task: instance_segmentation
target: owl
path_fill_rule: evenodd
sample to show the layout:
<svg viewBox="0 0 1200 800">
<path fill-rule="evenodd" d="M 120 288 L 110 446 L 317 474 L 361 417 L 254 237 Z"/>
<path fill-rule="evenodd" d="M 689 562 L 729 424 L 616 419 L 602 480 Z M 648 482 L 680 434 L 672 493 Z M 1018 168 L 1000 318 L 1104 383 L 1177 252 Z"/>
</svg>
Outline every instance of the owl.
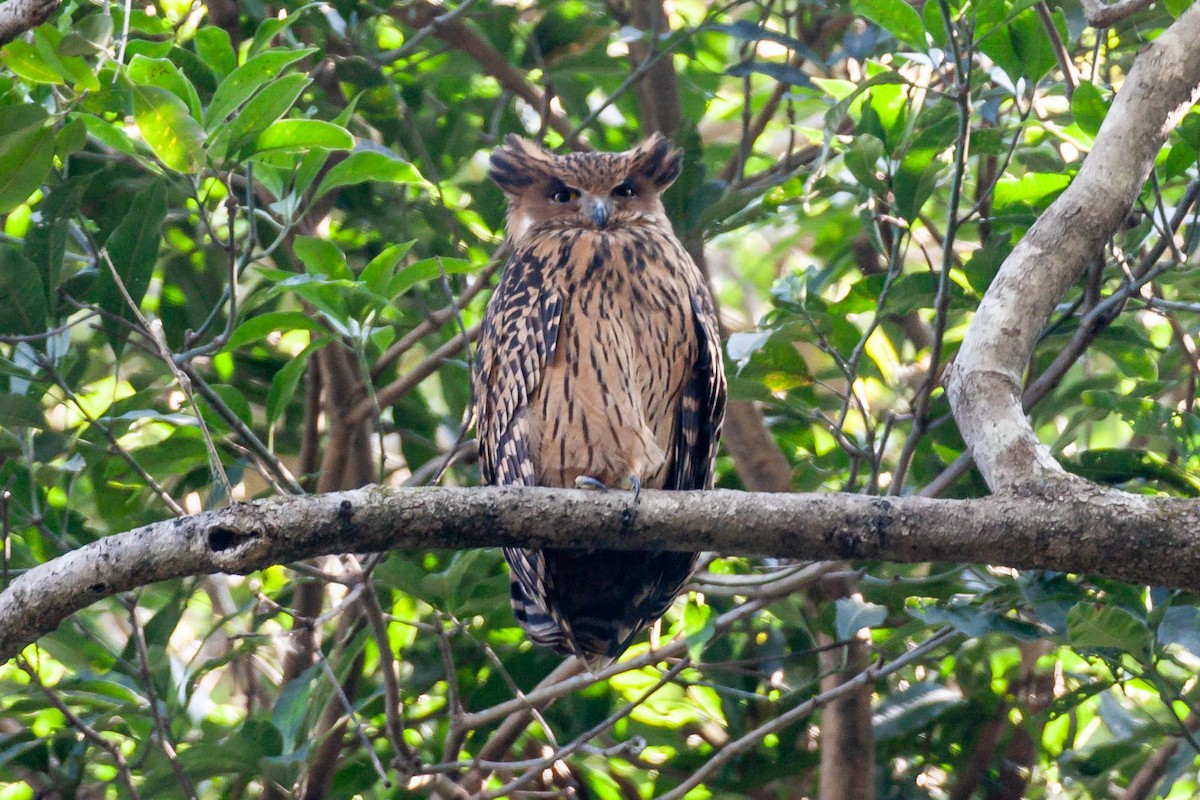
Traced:
<svg viewBox="0 0 1200 800">
<path fill-rule="evenodd" d="M 482 479 L 493 485 L 633 489 L 647 488 L 678 490 L 711 488 L 726 396 L 718 323 L 705 278 L 672 230 L 660 197 L 680 173 L 682 154 L 657 134 L 633 149 L 619 153 L 555 154 L 514 135 L 492 153 L 489 175 L 508 196 L 507 233 L 513 251 L 486 310 L 472 379 Z M 640 630 L 661 617 L 690 577 L 695 553 L 511 548 L 503 551 L 510 568 L 513 614 L 532 640 L 565 655 L 576 655 L 595 669 L 620 656 Z"/>
</svg>

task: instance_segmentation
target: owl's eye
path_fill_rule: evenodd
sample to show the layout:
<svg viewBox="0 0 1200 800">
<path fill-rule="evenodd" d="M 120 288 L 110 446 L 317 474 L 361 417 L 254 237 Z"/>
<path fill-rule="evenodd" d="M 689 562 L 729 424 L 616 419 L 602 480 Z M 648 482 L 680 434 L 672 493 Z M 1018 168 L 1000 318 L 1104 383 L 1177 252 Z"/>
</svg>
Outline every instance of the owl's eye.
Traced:
<svg viewBox="0 0 1200 800">
<path fill-rule="evenodd" d="M 555 190 L 549 197 L 552 202 L 562 204 L 568 203 L 578 198 L 580 194 L 577 190 L 566 188 Z"/>
<path fill-rule="evenodd" d="M 619 198 L 631 198 L 637 195 L 634 188 L 630 183 L 626 182 L 619 185 L 613 189 L 612 196 Z"/>
</svg>

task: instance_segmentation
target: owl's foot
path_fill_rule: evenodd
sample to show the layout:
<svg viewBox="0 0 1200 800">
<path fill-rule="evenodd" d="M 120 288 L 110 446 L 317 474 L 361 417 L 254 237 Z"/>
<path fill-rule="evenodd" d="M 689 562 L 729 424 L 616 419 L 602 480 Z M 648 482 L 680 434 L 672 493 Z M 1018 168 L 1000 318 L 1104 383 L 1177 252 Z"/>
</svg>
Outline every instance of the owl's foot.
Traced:
<svg viewBox="0 0 1200 800">
<path fill-rule="evenodd" d="M 594 477 L 585 475 L 575 477 L 575 485 L 576 489 L 594 490 L 607 493 L 610 488 Z M 639 502 L 642 485 L 639 475 L 631 473 L 622 483 L 620 488 L 627 489 L 633 492 L 633 506 Z"/>
<path fill-rule="evenodd" d="M 610 490 L 608 487 L 596 478 L 584 475 L 580 475 L 575 478 L 575 488 L 579 489 L 600 491 L 606 493 Z"/>
</svg>

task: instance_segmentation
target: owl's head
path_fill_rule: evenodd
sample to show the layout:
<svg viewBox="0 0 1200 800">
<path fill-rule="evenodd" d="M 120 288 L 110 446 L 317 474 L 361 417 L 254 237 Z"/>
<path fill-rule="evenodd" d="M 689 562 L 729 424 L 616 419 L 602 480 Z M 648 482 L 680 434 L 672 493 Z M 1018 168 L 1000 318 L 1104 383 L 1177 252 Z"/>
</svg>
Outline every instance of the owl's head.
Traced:
<svg viewBox="0 0 1200 800">
<path fill-rule="evenodd" d="M 509 197 L 508 233 L 513 242 L 517 242 L 531 230 L 577 228 L 600 230 L 648 224 L 668 224 L 660 198 L 662 193 L 679 176 L 682 154 L 657 132 L 635 148 L 620 153 L 575 153 L 557 155 L 530 141 L 511 135 L 492 154 L 489 175 Z"/>
</svg>

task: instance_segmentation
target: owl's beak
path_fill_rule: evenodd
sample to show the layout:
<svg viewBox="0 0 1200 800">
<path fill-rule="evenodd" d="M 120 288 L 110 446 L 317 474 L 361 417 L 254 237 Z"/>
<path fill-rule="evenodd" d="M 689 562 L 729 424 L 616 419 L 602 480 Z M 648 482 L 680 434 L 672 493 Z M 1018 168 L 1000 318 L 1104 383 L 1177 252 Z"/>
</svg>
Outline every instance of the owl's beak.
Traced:
<svg viewBox="0 0 1200 800">
<path fill-rule="evenodd" d="M 598 229 L 602 229 L 606 228 L 613 209 L 613 205 L 611 199 L 588 195 L 583 198 L 583 210 L 593 221 Z"/>
</svg>

